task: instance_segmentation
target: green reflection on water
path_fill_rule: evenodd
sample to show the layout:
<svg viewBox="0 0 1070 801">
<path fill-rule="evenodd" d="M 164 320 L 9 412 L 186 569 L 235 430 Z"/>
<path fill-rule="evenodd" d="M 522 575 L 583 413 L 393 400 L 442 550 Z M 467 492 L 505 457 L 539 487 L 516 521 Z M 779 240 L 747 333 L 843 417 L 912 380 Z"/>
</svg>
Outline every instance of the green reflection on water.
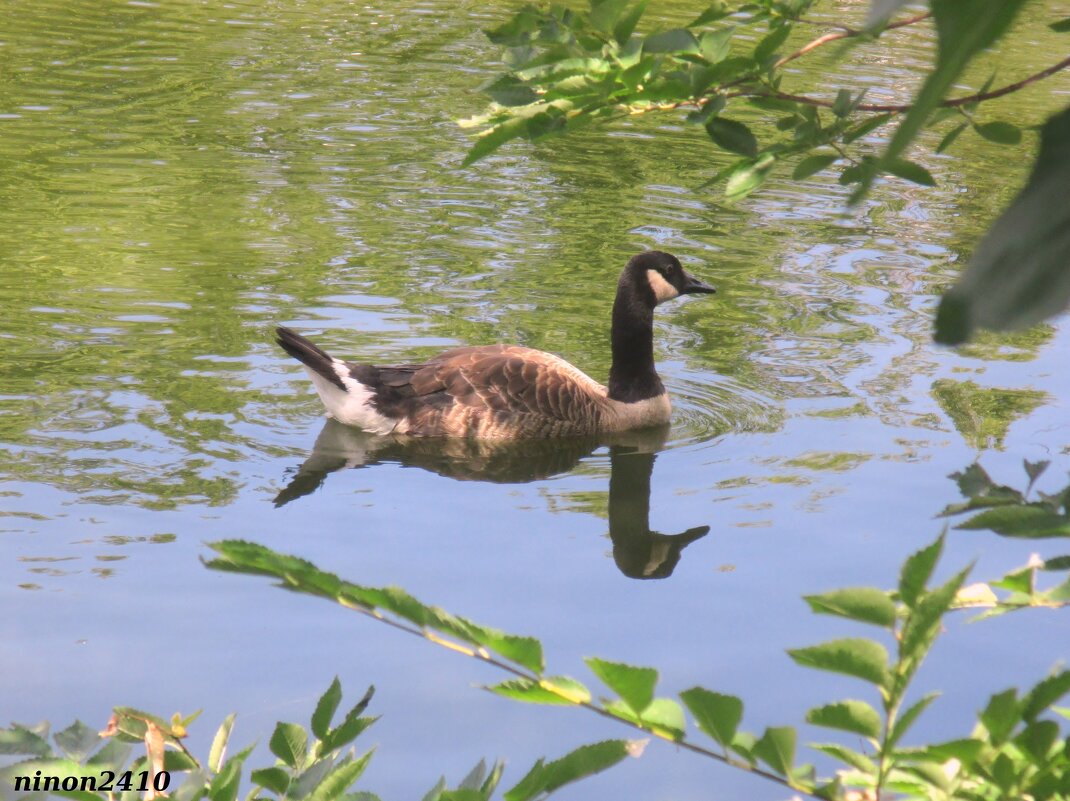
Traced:
<svg viewBox="0 0 1070 801">
<path fill-rule="evenodd" d="M 676 440 L 697 442 L 728 431 L 769 431 L 781 425 L 783 402 L 802 398 L 891 416 L 890 399 L 926 367 L 927 311 L 916 304 L 948 281 L 944 263 L 965 250 L 1013 189 L 1013 173 L 994 192 L 956 194 L 1003 157 L 992 145 L 963 136 L 947 187 L 927 194 L 895 185 L 860 213 L 841 217 L 842 190 L 831 183 L 777 184 L 743 207 L 725 208 L 716 195 L 692 191 L 721 162 L 700 133 L 668 119 L 631 123 L 608 136 L 591 131 L 566 143 L 515 147 L 472 170 L 458 169 L 470 140 L 452 123 L 483 104 L 473 91 L 498 56 L 479 31 L 509 13 L 512 3 L 403 2 L 381 9 L 344 3 L 132 4 L 108 0 L 22 4 L 5 1 L 0 67 L 0 290 L 3 385 L 0 391 L 0 480 L 53 485 L 92 502 L 170 508 L 185 503 L 228 505 L 244 486 L 239 464 L 295 451 L 279 435 L 317 410 L 296 371 L 269 345 L 268 329 L 277 321 L 323 330 L 322 344 L 344 356 L 386 361 L 416 360 L 447 344 L 511 341 L 555 351 L 601 379 L 609 368 L 608 317 L 616 273 L 634 251 L 657 245 L 680 253 L 695 272 L 720 286 L 714 308 L 683 303 L 659 316 L 659 354 L 678 409 Z M 900 57 L 894 65 L 860 54 L 852 78 L 909 84 L 931 43 L 921 34 L 899 39 Z M 1004 100 L 998 110 L 1029 119 L 1029 94 Z M 1026 71 L 1038 54 L 1010 53 L 1004 71 Z M 912 346 L 894 358 L 873 352 L 904 337 Z M 876 374 L 863 386 L 844 377 L 868 364 Z M 1044 342 L 1018 338 L 1012 345 L 1027 356 Z M 666 18 L 691 12 L 678 1 L 659 8 Z"/>
</svg>

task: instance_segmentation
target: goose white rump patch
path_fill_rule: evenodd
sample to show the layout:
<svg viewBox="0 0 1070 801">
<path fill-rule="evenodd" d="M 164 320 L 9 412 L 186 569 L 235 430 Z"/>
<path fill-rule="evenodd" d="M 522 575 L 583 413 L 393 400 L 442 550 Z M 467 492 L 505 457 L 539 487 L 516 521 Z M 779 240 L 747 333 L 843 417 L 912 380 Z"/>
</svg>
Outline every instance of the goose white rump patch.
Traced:
<svg viewBox="0 0 1070 801">
<path fill-rule="evenodd" d="M 369 387 L 352 377 L 344 362 L 337 359 L 332 359 L 332 368 L 347 389 L 343 390 L 336 385 L 306 366 L 306 370 L 329 415 L 343 424 L 356 426 L 370 433 L 377 434 L 387 434 L 393 431 L 398 421 L 376 412 L 372 403 L 373 392 Z"/>
</svg>

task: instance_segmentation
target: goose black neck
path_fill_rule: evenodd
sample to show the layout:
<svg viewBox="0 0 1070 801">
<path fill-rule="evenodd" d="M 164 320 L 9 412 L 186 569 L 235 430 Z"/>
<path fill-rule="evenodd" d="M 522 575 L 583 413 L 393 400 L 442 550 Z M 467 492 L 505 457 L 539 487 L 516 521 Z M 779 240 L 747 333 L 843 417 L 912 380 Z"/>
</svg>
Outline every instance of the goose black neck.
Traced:
<svg viewBox="0 0 1070 801">
<path fill-rule="evenodd" d="M 625 402 L 636 402 L 664 394 L 664 387 L 655 369 L 653 349 L 653 293 L 646 287 L 649 298 L 643 297 L 628 278 L 627 273 L 620 282 L 613 310 L 611 335 L 612 339 L 612 362 L 608 385 L 608 395 L 610 399 Z"/>
</svg>

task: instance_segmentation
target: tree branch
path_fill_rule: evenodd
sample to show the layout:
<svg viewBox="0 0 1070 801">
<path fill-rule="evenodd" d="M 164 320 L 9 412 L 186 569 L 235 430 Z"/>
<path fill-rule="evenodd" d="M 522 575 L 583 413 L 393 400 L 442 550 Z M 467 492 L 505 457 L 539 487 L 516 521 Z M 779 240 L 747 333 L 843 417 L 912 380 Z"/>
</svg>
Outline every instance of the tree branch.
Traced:
<svg viewBox="0 0 1070 801">
<path fill-rule="evenodd" d="M 774 65 L 774 69 L 779 68 L 786 64 L 827 43 L 868 33 L 864 30 L 842 27 L 839 31 L 825 34 L 813 40 L 798 50 L 778 60 Z M 882 30 L 889 30 L 908 26 L 927 19 L 933 15 L 930 11 L 888 25 Z"/>
<path fill-rule="evenodd" d="M 997 89 L 942 101 L 937 106 L 953 108 L 997 98 L 1017 91 L 1033 83 L 1048 77 L 1070 66 L 1070 55 L 1061 61 L 1041 71 L 1016 82 L 1004 86 Z M 729 95 L 747 97 L 770 97 L 815 106 L 830 108 L 835 104 L 831 101 L 777 91 L 763 90 L 743 90 Z M 909 111 L 913 104 L 873 104 L 863 103 L 856 106 L 855 110 L 883 113 L 901 113 Z"/>
</svg>

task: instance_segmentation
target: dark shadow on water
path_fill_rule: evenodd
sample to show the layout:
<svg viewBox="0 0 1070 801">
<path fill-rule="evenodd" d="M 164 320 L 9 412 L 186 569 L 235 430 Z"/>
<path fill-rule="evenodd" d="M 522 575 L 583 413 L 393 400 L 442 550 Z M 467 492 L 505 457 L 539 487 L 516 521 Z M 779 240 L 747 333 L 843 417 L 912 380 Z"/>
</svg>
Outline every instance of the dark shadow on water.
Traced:
<svg viewBox="0 0 1070 801">
<path fill-rule="evenodd" d="M 663 448 L 668 434 L 668 426 L 595 438 L 536 439 L 515 441 L 500 441 L 376 436 L 328 419 L 316 440 L 311 453 L 273 502 L 278 508 L 317 491 L 330 474 L 342 469 L 391 464 L 424 469 L 448 478 L 509 484 L 526 483 L 567 472 L 601 446 L 609 446 L 611 471 L 609 486 L 608 514 L 614 561 L 625 576 L 640 579 L 659 579 L 671 576 L 685 547 L 709 533 L 709 526 L 699 526 L 671 536 L 652 531 L 649 524 L 651 477 L 657 452 Z"/>
</svg>

